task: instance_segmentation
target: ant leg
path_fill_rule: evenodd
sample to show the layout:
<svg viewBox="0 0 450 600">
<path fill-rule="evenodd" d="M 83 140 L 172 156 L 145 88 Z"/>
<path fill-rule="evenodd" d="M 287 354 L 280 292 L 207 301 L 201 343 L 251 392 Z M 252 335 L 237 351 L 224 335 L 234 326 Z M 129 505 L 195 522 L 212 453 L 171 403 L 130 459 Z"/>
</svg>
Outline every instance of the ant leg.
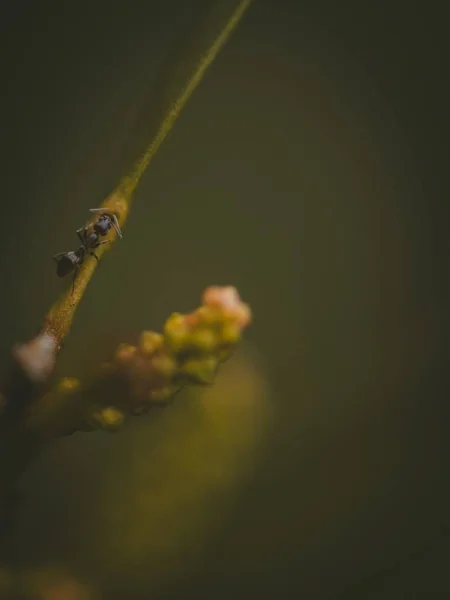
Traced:
<svg viewBox="0 0 450 600">
<path fill-rule="evenodd" d="M 76 231 L 77 235 L 82 243 L 83 245 L 85 241 L 85 237 L 86 227 L 82 227 Z"/>
<path fill-rule="evenodd" d="M 89 251 L 90 255 L 94 257 L 97 261 L 99 261 L 99 257 L 97 256 L 93 250 L 94 249 L 92 248 L 96 248 L 104 244 L 109 243 L 112 241 L 110 240 L 106 240 L 98 242 L 92 247 L 91 245 L 91 249 Z"/>
<path fill-rule="evenodd" d="M 96 248 L 104 244 L 109 243 L 112 241 L 110 240 L 106 240 L 104 241 L 98 242 L 98 244 L 94 247 Z M 99 259 L 97 255 L 91 250 L 90 253 L 93 257 L 95 257 L 98 262 L 99 260 Z"/>
</svg>

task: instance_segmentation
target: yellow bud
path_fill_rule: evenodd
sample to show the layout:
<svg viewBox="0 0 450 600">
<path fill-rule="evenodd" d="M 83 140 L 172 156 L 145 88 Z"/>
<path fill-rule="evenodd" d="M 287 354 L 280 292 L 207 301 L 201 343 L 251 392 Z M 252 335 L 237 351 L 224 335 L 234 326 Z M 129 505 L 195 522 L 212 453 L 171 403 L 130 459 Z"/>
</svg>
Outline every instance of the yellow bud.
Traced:
<svg viewBox="0 0 450 600">
<path fill-rule="evenodd" d="M 217 336 L 213 330 L 203 327 L 197 329 L 193 331 L 189 337 L 189 341 L 192 346 L 197 350 L 203 353 L 209 353 L 214 351 L 217 345 Z"/>
<path fill-rule="evenodd" d="M 122 365 L 126 365 L 132 360 L 135 355 L 137 351 L 136 347 L 126 343 L 123 343 L 118 346 L 114 357 L 115 361 Z"/>
<path fill-rule="evenodd" d="M 163 355 L 156 356 L 150 361 L 156 373 L 164 378 L 169 379 L 173 376 L 176 371 L 177 367 L 175 360 L 170 356 L 161 354 Z"/>
<path fill-rule="evenodd" d="M 167 320 L 164 327 L 164 333 L 167 343 L 174 352 L 179 352 L 184 346 L 187 334 L 187 329 L 185 323 L 185 317 L 178 313 L 173 313 Z"/>
<path fill-rule="evenodd" d="M 239 326 L 235 322 L 231 321 L 226 321 L 222 328 L 220 337 L 223 344 L 236 344 L 239 342 L 241 335 L 241 331 Z"/>
<path fill-rule="evenodd" d="M 163 341 L 163 336 L 158 333 L 150 331 L 143 331 L 141 334 L 138 345 L 140 352 L 145 356 L 150 356 L 162 345 Z"/>
<path fill-rule="evenodd" d="M 124 414 L 119 410 L 114 407 L 106 407 L 97 412 L 93 414 L 93 420 L 97 422 L 104 429 L 110 431 L 117 431 L 123 423 L 124 419 Z"/>
<path fill-rule="evenodd" d="M 212 356 L 207 356 L 200 359 L 189 359 L 181 366 L 181 372 L 187 376 L 190 379 L 197 383 L 206 384 L 212 383 L 214 380 L 218 364 L 218 362 L 216 358 Z"/>
<path fill-rule="evenodd" d="M 61 379 L 58 384 L 58 390 L 64 392 L 71 392 L 75 390 L 80 387 L 80 381 L 76 378 L 71 378 L 67 377 Z"/>
<path fill-rule="evenodd" d="M 212 325 L 216 323 L 220 320 L 221 316 L 221 312 L 216 308 L 209 306 L 204 305 L 197 309 L 196 313 L 198 317 L 200 322 L 204 325 Z"/>
</svg>

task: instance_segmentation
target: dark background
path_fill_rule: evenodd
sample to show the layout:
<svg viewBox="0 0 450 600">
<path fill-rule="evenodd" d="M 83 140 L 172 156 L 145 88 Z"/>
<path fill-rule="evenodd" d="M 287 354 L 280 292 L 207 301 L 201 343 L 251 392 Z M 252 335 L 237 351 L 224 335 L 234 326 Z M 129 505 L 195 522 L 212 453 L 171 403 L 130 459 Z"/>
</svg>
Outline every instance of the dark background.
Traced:
<svg viewBox="0 0 450 600">
<path fill-rule="evenodd" d="M 91 357 L 87 349 L 108 337 L 144 327 L 159 328 L 170 311 L 192 309 L 206 284 L 235 284 L 255 311 L 255 322 L 247 338 L 262 357 L 274 407 L 271 432 L 252 478 L 243 485 L 238 503 L 190 570 L 159 589 L 157 597 L 271 597 L 399 599 L 449 597 L 448 376 L 448 61 L 449 46 L 444 4 L 435 2 L 289 2 L 257 0 L 189 103 L 140 186 L 123 241 L 99 268 L 80 308 L 60 366 L 65 373 L 81 370 Z M 171 83 L 164 61 L 203 15 L 207 2 L 117 2 L 106 8 L 75 2 L 2 3 L 1 13 L 2 216 L 0 220 L 1 358 L 5 361 L 12 343 L 32 335 L 62 284 L 55 278 L 51 254 L 69 249 L 89 207 L 98 205 L 119 179 L 158 118 L 162 73 Z M 24 530 L 14 559 L 39 562 L 43 535 L 32 538 Z M 46 469 L 40 485 L 50 492 L 59 475 Z M 48 556 L 57 560 L 62 548 L 44 543 Z M 38 475 L 23 485 L 32 500 Z M 48 512 L 39 505 L 33 518 L 41 521 Z M 75 436 L 70 442 L 83 454 L 84 443 Z"/>
</svg>

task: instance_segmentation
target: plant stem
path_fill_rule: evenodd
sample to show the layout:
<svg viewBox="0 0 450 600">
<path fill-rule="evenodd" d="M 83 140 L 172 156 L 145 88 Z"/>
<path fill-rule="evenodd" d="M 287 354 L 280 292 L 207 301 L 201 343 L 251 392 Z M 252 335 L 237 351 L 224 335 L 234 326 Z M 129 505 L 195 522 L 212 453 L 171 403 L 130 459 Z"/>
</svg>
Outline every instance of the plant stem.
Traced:
<svg viewBox="0 0 450 600">
<path fill-rule="evenodd" d="M 187 76 L 186 82 L 182 87 L 176 98 L 163 115 L 159 128 L 147 148 L 135 163 L 128 174 L 124 176 L 115 190 L 106 198 L 101 207 L 116 213 L 122 229 L 127 218 L 134 193 L 144 173 L 166 137 L 171 130 L 187 102 L 202 80 L 208 68 L 212 63 L 245 13 L 252 0 L 240 0 L 234 11 L 203 54 L 193 70 Z M 75 288 L 73 294 L 71 285 L 62 294 L 50 309 L 45 317 L 42 332 L 51 335 L 56 341 L 59 348 L 63 340 L 69 333 L 76 309 L 98 265 L 98 261 L 86 261 L 82 266 L 77 276 Z M 100 259 L 110 248 L 112 244 L 103 244 L 96 253 Z M 115 240 L 117 234 L 113 233 L 111 239 Z"/>
</svg>

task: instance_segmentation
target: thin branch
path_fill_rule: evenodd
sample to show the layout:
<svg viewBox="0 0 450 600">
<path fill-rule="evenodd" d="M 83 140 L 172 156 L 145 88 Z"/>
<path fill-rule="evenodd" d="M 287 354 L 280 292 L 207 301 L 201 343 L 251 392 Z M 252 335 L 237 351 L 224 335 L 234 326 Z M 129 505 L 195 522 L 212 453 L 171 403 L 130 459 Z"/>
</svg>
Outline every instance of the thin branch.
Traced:
<svg viewBox="0 0 450 600">
<path fill-rule="evenodd" d="M 127 219 L 134 193 L 144 173 L 166 137 L 171 130 L 187 102 L 202 80 L 208 68 L 213 62 L 251 3 L 251 0 L 241 0 L 231 16 L 203 55 L 193 71 L 188 77 L 178 96 L 163 116 L 160 127 L 150 144 L 128 174 L 121 181 L 114 192 L 100 206 L 117 214 L 122 229 Z M 86 261 L 82 266 L 77 276 L 75 289 L 73 293 L 71 286 L 65 291 L 50 309 L 44 320 L 42 332 L 48 334 L 56 340 L 58 349 L 70 330 L 77 306 L 81 300 L 98 264 L 98 261 Z M 100 259 L 110 248 L 112 244 L 103 244 L 96 253 Z M 115 231 L 110 238 L 115 241 L 116 235 Z"/>
<path fill-rule="evenodd" d="M 76 390 L 66 386 L 48 390 L 48 381 L 54 369 L 58 352 L 71 327 L 77 307 L 96 269 L 98 262 L 90 259 L 82 265 L 77 275 L 75 289 L 70 285 L 48 311 L 39 334 L 27 343 L 18 345 L 13 349 L 13 361 L 0 395 L 0 502 L 5 497 L 12 483 L 45 443 L 59 435 L 76 430 L 94 420 L 94 426 L 107 428 L 119 415 L 119 411 L 131 413 L 145 404 L 143 397 L 133 393 L 140 406 L 101 406 L 99 413 L 97 403 L 91 403 L 89 392 L 81 400 Z M 145 344 L 138 347 L 135 355 L 139 362 L 123 363 L 124 355 L 120 353 L 116 356 L 115 371 L 131 390 L 136 390 L 143 363 L 153 377 L 157 371 L 158 360 L 162 356 L 175 361 L 176 367 L 172 378 L 163 389 L 153 382 L 144 392 L 153 403 L 166 399 L 178 385 L 186 379 L 201 381 L 213 374 L 216 363 L 224 359 L 227 349 L 222 348 L 220 335 L 216 347 L 200 354 L 191 362 L 185 359 L 198 344 L 210 343 L 211 335 L 204 340 L 200 315 L 206 315 L 200 311 L 186 316 L 184 322 L 181 315 L 174 315 L 164 333 L 165 346 L 154 357 L 141 361 L 140 353 L 146 353 Z M 149 164 L 175 123 L 186 103 L 251 3 L 251 0 L 238 0 L 235 10 L 203 54 L 199 62 L 186 78 L 186 82 L 164 115 L 151 143 L 112 193 L 106 198 L 101 207 L 116 214 L 122 228 L 125 224 L 136 188 Z M 219 311 L 219 321 L 209 323 L 220 329 L 231 349 L 238 340 L 241 330 L 250 320 L 249 309 L 240 304 L 236 291 L 231 288 L 211 288 L 204 299 L 205 304 L 215 306 L 212 315 Z M 191 345 L 186 356 L 181 356 L 175 346 L 179 341 L 179 333 L 190 334 L 195 331 L 195 344 L 188 336 L 185 341 Z M 100 260 L 112 244 L 103 244 L 96 252 Z M 222 332 L 220 325 L 222 316 L 232 320 Z M 63 422 L 69 426 L 61 432 L 60 426 Z M 115 241 L 116 233 L 111 230 L 111 241 Z"/>
</svg>

